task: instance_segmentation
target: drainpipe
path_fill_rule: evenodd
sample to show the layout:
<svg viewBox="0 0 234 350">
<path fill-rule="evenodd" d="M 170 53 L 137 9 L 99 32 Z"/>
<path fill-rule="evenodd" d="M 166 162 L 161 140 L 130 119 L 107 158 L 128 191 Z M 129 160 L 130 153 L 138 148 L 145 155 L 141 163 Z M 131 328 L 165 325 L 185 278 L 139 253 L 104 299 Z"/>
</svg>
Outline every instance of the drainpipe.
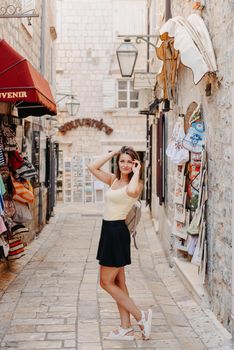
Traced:
<svg viewBox="0 0 234 350">
<path fill-rule="evenodd" d="M 169 20 L 172 16 L 171 13 L 171 0 L 165 0 L 165 21 Z"/>
<path fill-rule="evenodd" d="M 145 164 L 147 164 L 147 167 L 145 167 L 145 172 L 146 170 L 145 177 L 147 179 L 146 188 L 146 205 L 150 204 L 149 203 L 149 191 L 151 191 L 151 189 L 149 187 L 149 126 L 150 124 L 149 113 L 146 113 L 146 149 L 145 160 Z M 147 33 L 148 37 L 147 42 L 147 73 L 149 73 L 150 69 L 150 45 L 149 43 L 150 39 L 149 37 L 151 28 L 150 27 L 150 16 L 151 0 L 147 0 Z M 151 207 L 151 202 L 150 205 Z"/>
<path fill-rule="evenodd" d="M 46 0 L 41 0 L 41 30 L 40 51 L 40 72 L 43 77 L 45 74 L 45 33 L 46 25 L 45 21 L 46 11 Z M 39 151 L 39 180 L 38 178 L 39 184 L 39 190 L 38 207 L 39 205 L 38 212 L 38 218 L 39 230 L 41 230 L 42 226 L 43 206 L 43 201 L 42 199 L 43 191 L 40 176 L 40 149 Z M 40 130 L 42 127 L 42 121 L 40 117 Z M 39 131 L 39 136 L 41 133 L 41 131 Z"/>
<path fill-rule="evenodd" d="M 233 339 L 234 337 L 234 169 L 232 166 L 232 303 L 231 322 L 231 328 Z M 234 137 L 234 123 L 232 123 L 232 137 Z M 232 142 L 232 146 L 233 152 L 232 151 L 233 158 L 233 163 L 234 161 L 234 145 Z M 234 93 L 233 94 L 234 96 Z"/>
<path fill-rule="evenodd" d="M 147 3 L 147 34 L 149 37 L 150 33 L 150 11 L 151 1 L 148 0 Z M 149 40 L 150 40 L 148 36 L 147 45 L 147 73 L 149 73 L 149 68 L 150 52 L 150 47 Z"/>
<path fill-rule="evenodd" d="M 42 0 L 41 3 L 41 32 L 40 49 L 40 72 L 43 77 L 45 73 L 45 23 L 46 5 L 46 0 Z"/>
</svg>

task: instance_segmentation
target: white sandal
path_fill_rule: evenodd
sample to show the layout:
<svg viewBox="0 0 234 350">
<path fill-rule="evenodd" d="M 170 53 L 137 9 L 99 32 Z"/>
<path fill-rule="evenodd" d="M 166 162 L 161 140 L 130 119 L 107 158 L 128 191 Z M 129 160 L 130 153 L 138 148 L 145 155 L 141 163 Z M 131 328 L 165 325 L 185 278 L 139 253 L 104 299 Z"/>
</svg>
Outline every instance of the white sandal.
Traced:
<svg viewBox="0 0 234 350">
<path fill-rule="evenodd" d="M 134 335 L 128 335 L 128 333 L 133 332 L 133 328 L 123 328 L 119 326 L 117 330 L 117 332 L 113 331 L 111 331 L 107 337 L 104 337 L 105 340 L 134 340 Z"/>
<path fill-rule="evenodd" d="M 141 315 L 142 317 L 138 324 L 139 325 L 144 327 L 142 331 L 141 329 L 143 339 L 146 340 L 148 340 L 150 338 L 152 323 L 152 310 L 148 308 L 147 319 L 144 311 L 141 311 Z"/>
</svg>

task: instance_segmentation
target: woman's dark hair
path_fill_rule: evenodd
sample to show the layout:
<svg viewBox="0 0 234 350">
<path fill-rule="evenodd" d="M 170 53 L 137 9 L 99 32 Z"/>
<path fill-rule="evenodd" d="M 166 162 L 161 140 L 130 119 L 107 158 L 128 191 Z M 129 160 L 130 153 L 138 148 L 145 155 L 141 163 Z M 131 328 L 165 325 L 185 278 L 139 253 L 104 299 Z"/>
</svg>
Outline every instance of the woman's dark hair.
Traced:
<svg viewBox="0 0 234 350">
<path fill-rule="evenodd" d="M 123 146 L 120 150 L 118 154 L 117 153 L 116 162 L 116 176 L 119 180 L 120 178 L 119 160 L 121 154 L 126 154 L 130 156 L 132 160 L 140 160 L 138 153 L 131 147 L 127 146 Z M 129 175 L 129 181 L 132 177 L 133 175 L 133 172 L 132 171 Z M 141 175 L 141 170 L 140 172 L 140 177 Z"/>
</svg>

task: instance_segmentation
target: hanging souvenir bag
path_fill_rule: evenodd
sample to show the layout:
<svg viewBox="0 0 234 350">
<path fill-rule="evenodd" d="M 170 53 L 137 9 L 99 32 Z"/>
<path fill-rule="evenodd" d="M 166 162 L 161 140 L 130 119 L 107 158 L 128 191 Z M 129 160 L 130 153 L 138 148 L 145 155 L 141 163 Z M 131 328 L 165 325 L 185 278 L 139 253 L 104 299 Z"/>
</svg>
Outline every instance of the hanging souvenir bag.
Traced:
<svg viewBox="0 0 234 350">
<path fill-rule="evenodd" d="M 11 229 L 11 233 L 13 237 L 17 235 L 21 235 L 20 236 L 22 240 L 24 236 L 25 235 L 29 233 L 29 230 L 25 225 L 21 224 L 17 223 L 19 224 L 14 225 Z"/>
<path fill-rule="evenodd" d="M 168 145 L 166 152 L 167 156 L 171 159 L 173 163 L 177 164 L 181 164 L 186 163 L 189 159 L 189 152 L 183 146 L 183 140 L 185 135 L 184 130 L 184 118 L 182 117 L 178 117 L 174 127 L 172 136 L 171 140 Z"/>
<path fill-rule="evenodd" d="M 0 174 L 2 178 L 3 182 L 6 182 L 8 177 L 9 177 L 10 173 L 9 168 L 7 165 L 2 165 L 4 166 L 0 166 Z"/>
<path fill-rule="evenodd" d="M 10 248 L 8 243 L 4 238 L 3 236 L 0 236 L 0 258 L 6 258 L 8 256 L 9 252 L 9 248 Z"/>
<path fill-rule="evenodd" d="M 24 204 L 25 203 L 32 204 L 34 201 L 33 189 L 30 182 L 27 180 L 15 180 L 15 179 L 12 175 L 11 178 L 13 185 L 14 189 L 13 190 L 13 200 Z"/>
<path fill-rule="evenodd" d="M 202 227 L 199 233 L 198 241 L 192 258 L 191 263 L 198 266 L 201 266 L 203 254 L 204 248 L 205 231 L 205 227 L 206 225 L 204 221 L 202 224 Z"/>
<path fill-rule="evenodd" d="M 200 188 L 200 178 L 201 162 L 200 164 L 196 163 L 189 163 L 188 169 L 189 177 L 189 182 L 187 185 L 187 192 L 190 200 L 191 210 L 194 211 L 197 209 L 198 205 L 199 194 Z"/>
<path fill-rule="evenodd" d="M 7 198 L 4 198 L 4 211 L 5 215 L 9 217 L 10 218 L 12 218 L 14 216 L 15 212 L 15 208 L 13 200 L 9 197 L 5 197 Z"/>
<path fill-rule="evenodd" d="M 38 176 L 38 174 L 35 168 L 31 162 L 29 160 L 27 156 L 24 156 L 23 159 L 23 163 L 21 167 L 17 169 L 16 170 L 17 175 L 26 179 L 30 179 Z"/>
<path fill-rule="evenodd" d="M 141 216 L 141 202 L 139 199 L 133 206 L 127 216 L 125 222 L 128 228 L 129 232 L 133 238 L 135 248 L 138 249 L 136 242 L 136 237 L 137 231 L 136 233 L 136 228 L 140 220 Z"/>
<path fill-rule="evenodd" d="M 193 217 L 191 221 L 187 230 L 187 234 L 188 233 L 191 235 L 198 235 L 200 231 L 201 227 L 201 224 L 203 220 L 204 214 L 204 208 L 203 206 L 199 206 L 194 213 Z"/>
<path fill-rule="evenodd" d="M 3 151 L 0 147 L 0 166 L 2 166 L 6 164 L 5 162 L 4 153 L 3 155 Z"/>
<path fill-rule="evenodd" d="M 4 220 L 2 216 L 0 216 L 0 234 L 2 234 L 2 233 L 7 231 L 7 230 Z"/>
<path fill-rule="evenodd" d="M 3 149 L 6 151 L 13 151 L 17 150 L 18 146 L 17 145 L 15 132 L 12 129 L 12 128 L 7 125 L 3 125 L 2 129 L 3 145 Z"/>
<path fill-rule="evenodd" d="M 18 151 L 13 151 L 15 152 L 9 152 L 8 157 L 9 155 L 8 165 L 9 163 L 10 168 L 14 171 L 21 167 L 23 165 L 24 161 L 22 157 L 19 153 Z"/>
<path fill-rule="evenodd" d="M 24 223 L 29 222 L 32 220 L 32 216 L 31 212 L 27 203 L 24 204 L 16 201 L 14 203 L 16 212 L 15 213 L 14 218 L 13 216 L 13 221 L 17 223 Z"/>
<path fill-rule="evenodd" d="M 8 260 L 12 260 L 17 259 L 23 256 L 24 254 L 24 246 L 21 239 L 21 237 L 18 233 L 18 235 L 12 236 L 9 239 L 9 251 Z"/>
<path fill-rule="evenodd" d="M 192 123 L 186 135 L 183 140 L 183 146 L 188 150 L 195 153 L 199 153 L 202 152 L 203 148 L 205 145 L 205 133 L 204 122 L 202 121 L 197 121 Z"/>
</svg>

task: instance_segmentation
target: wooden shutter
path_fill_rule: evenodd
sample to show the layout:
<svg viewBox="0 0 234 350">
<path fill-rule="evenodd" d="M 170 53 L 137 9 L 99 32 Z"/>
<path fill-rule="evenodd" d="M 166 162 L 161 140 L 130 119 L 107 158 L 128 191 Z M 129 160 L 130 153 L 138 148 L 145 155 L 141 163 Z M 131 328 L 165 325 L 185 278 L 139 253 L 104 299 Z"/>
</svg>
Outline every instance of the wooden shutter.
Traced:
<svg viewBox="0 0 234 350">
<path fill-rule="evenodd" d="M 116 38 L 116 34 L 138 34 L 145 33 L 147 29 L 147 25 L 146 21 L 147 17 L 147 9 L 145 0 L 114 0 L 113 3 L 113 32 Z M 131 20 L 128 19 L 131 14 Z"/>
<path fill-rule="evenodd" d="M 115 79 L 107 78 L 109 79 L 104 79 L 103 84 L 103 110 L 106 111 L 112 110 L 115 109 L 115 99 L 116 83 Z"/>
<path fill-rule="evenodd" d="M 153 127 L 151 124 L 149 131 L 149 136 L 148 134 L 149 140 L 149 153 L 148 155 L 149 157 L 147 169 L 146 190 L 146 205 L 150 205 L 149 206 L 151 210 L 152 192 L 152 139 L 153 133 L 152 131 Z"/>
<path fill-rule="evenodd" d="M 165 193 L 164 182 L 164 178 L 165 174 L 164 167 L 165 154 L 164 150 L 165 140 L 165 117 L 164 113 L 161 112 L 158 120 L 157 127 L 157 153 L 156 151 L 157 160 L 156 165 L 157 163 L 156 175 L 157 173 L 157 195 L 159 198 L 159 203 L 161 206 L 164 201 Z"/>
</svg>

